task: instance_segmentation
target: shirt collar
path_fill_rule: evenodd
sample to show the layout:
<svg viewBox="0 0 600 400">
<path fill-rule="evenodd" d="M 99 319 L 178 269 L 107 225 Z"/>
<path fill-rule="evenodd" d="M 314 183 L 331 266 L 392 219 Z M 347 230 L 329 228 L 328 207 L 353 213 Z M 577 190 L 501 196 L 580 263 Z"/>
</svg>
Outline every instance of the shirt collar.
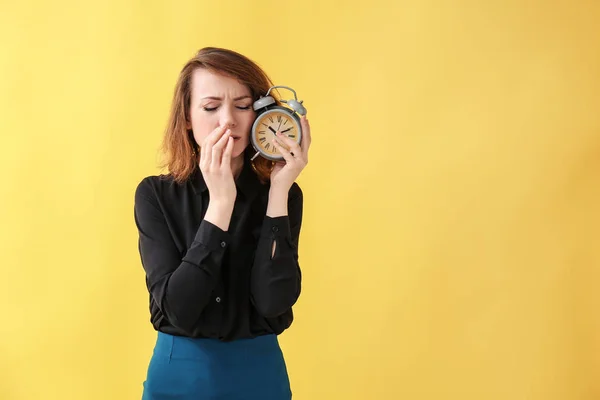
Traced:
<svg viewBox="0 0 600 400">
<path fill-rule="evenodd" d="M 252 167 L 250 157 L 250 153 L 247 149 L 244 153 L 244 164 L 240 173 L 235 183 L 238 191 L 248 198 L 251 198 L 257 191 L 261 184 L 259 179 Z M 199 167 L 196 167 L 194 171 L 190 177 L 192 186 L 196 195 L 199 195 L 208 189 Z"/>
</svg>

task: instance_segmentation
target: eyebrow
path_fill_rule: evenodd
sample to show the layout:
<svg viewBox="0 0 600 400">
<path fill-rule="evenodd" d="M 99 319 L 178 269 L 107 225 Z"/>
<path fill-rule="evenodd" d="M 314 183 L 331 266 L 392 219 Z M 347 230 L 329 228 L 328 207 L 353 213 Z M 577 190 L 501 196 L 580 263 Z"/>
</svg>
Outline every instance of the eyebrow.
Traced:
<svg viewBox="0 0 600 400">
<path fill-rule="evenodd" d="M 214 100 L 223 100 L 223 98 L 219 97 L 212 96 L 208 96 L 201 99 L 205 100 L 207 99 Z M 238 101 L 246 98 L 250 98 L 251 100 L 251 96 L 247 95 L 242 95 L 244 96 L 240 96 L 233 99 L 234 101 Z"/>
</svg>

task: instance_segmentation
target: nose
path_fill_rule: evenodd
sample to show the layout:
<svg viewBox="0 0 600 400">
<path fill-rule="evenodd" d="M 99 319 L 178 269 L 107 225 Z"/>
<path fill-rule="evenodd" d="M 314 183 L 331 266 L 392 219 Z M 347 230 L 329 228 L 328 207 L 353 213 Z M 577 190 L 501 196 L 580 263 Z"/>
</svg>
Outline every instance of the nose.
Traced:
<svg viewBox="0 0 600 400">
<path fill-rule="evenodd" d="M 220 125 L 224 127 L 232 129 L 236 126 L 236 122 L 233 111 L 232 112 L 231 107 L 222 107 L 222 113 L 220 117 Z"/>
</svg>

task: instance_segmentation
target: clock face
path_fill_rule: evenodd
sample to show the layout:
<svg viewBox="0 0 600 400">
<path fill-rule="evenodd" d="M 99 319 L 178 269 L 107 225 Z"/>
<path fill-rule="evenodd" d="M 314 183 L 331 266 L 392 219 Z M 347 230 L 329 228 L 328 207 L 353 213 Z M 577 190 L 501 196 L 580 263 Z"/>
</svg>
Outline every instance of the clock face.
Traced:
<svg viewBox="0 0 600 400">
<path fill-rule="evenodd" d="M 252 131 L 252 141 L 255 148 L 266 158 L 274 160 L 279 160 L 283 158 L 281 154 L 273 144 L 272 141 L 277 132 L 281 132 L 289 138 L 299 143 L 301 138 L 301 130 L 297 119 L 288 112 L 281 109 L 276 108 L 267 111 L 259 116 L 254 123 Z"/>
</svg>

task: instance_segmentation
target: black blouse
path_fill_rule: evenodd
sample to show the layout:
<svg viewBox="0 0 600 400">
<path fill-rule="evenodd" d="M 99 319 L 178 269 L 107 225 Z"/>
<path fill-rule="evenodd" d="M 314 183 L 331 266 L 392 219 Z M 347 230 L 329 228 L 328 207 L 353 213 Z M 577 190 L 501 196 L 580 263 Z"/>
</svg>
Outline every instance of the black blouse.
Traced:
<svg viewBox="0 0 600 400">
<path fill-rule="evenodd" d="M 288 194 L 288 215 L 274 218 L 266 216 L 266 212 L 270 185 L 260 183 L 247 158 L 236 182 L 237 195 L 229 229 L 225 231 L 203 219 L 209 203 L 209 192 L 198 167 L 185 184 L 178 184 L 168 175 L 150 176 L 141 181 L 135 192 L 134 216 L 139 233 L 139 250 L 149 293 L 151 323 L 156 330 L 175 335 L 194 337 L 216 338 L 225 341 L 267 334 L 279 334 L 289 327 L 293 320 L 292 307 L 298 299 L 301 289 L 301 273 L 298 261 L 298 244 L 302 218 L 303 196 L 298 184 L 294 183 Z M 273 240 L 277 243 L 275 253 L 272 258 Z"/>
</svg>

